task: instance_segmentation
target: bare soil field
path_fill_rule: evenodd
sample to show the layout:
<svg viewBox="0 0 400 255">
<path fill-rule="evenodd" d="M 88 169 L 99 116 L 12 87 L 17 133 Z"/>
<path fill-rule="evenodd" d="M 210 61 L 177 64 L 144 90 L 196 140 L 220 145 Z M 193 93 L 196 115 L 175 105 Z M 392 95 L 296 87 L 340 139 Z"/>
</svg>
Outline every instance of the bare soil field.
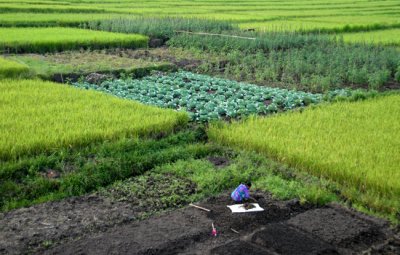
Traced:
<svg viewBox="0 0 400 255">
<path fill-rule="evenodd" d="M 212 197 L 197 204 L 212 211 L 207 212 L 188 206 L 154 215 L 146 218 L 143 208 L 127 202 L 116 202 L 97 194 L 67 199 L 63 201 L 46 203 L 5 213 L 0 215 L 0 254 L 240 254 L 244 252 L 252 254 L 399 254 L 400 250 L 399 230 L 390 228 L 387 222 L 332 204 L 322 207 L 300 204 L 297 200 L 277 201 L 271 198 L 269 194 L 257 192 L 254 196 L 257 201 L 266 211 L 256 213 L 232 214 L 227 205 L 232 204 L 228 191 L 216 197 Z M 212 222 L 217 230 L 217 236 L 211 236 Z"/>
</svg>

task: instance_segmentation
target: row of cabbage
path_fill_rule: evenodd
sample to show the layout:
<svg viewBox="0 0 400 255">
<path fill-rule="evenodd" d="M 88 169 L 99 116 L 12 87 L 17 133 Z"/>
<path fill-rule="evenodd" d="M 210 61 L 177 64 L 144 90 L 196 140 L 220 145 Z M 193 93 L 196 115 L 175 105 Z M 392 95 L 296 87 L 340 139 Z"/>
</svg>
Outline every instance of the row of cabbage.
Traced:
<svg viewBox="0 0 400 255">
<path fill-rule="evenodd" d="M 87 83 L 74 83 L 73 85 L 77 87 L 96 90 L 112 94 L 118 97 L 140 101 L 145 104 L 174 109 L 179 110 L 186 110 L 194 121 L 206 122 L 211 120 L 239 118 L 247 115 L 256 114 L 263 115 L 305 106 L 314 103 L 319 103 L 322 99 L 322 95 L 276 88 L 265 87 L 249 84 L 197 74 L 180 71 L 182 72 L 171 73 L 167 75 L 155 75 L 146 77 L 140 80 L 124 79 L 106 81 L 99 85 Z"/>
</svg>

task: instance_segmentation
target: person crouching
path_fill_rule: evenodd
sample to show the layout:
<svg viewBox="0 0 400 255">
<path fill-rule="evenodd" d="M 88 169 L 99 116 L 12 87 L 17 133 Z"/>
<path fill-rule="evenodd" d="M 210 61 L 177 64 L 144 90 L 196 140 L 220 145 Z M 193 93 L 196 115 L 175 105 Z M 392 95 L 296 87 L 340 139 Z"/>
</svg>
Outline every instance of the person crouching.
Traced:
<svg viewBox="0 0 400 255">
<path fill-rule="evenodd" d="M 244 184 L 240 184 L 231 194 L 231 198 L 236 202 L 248 202 L 249 198 L 250 199 L 254 200 L 250 195 L 251 182 L 247 182 Z"/>
</svg>

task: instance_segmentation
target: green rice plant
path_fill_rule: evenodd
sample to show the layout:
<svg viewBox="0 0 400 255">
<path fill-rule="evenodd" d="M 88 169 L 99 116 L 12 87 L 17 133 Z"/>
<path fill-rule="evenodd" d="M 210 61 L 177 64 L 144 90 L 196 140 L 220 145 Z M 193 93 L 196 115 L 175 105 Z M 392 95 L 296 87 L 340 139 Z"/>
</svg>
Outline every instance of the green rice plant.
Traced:
<svg viewBox="0 0 400 255">
<path fill-rule="evenodd" d="M 133 48 L 146 47 L 148 39 L 146 36 L 138 35 L 134 34 L 130 35 L 98 31 L 93 31 L 74 28 L 0 28 L 0 51 L 11 53 L 36 52 L 40 53 L 61 51 L 85 48 L 95 49 L 123 47 L 124 48 Z"/>
<path fill-rule="evenodd" d="M 269 21 L 263 21 L 243 22 L 239 23 L 239 27 L 243 29 L 247 29 L 251 28 L 261 32 L 272 31 L 294 31 L 306 33 L 324 33 L 328 34 L 343 33 L 348 33 L 350 34 L 359 32 L 376 31 L 376 32 L 388 30 L 400 27 L 400 24 L 397 17 L 393 16 L 391 17 L 387 15 L 373 15 L 375 14 L 358 16 L 357 14 L 349 16 L 346 16 L 342 14 L 338 14 L 328 17 L 323 17 L 319 16 L 315 17 L 307 17 L 307 15 L 302 17 L 289 17 L 286 19 L 279 18 Z M 393 39 L 398 41 L 398 37 L 394 37 Z"/>
<path fill-rule="evenodd" d="M 254 117 L 242 122 L 236 122 L 230 125 L 220 124 L 211 125 L 208 134 L 211 140 L 221 144 L 229 145 L 243 149 L 255 151 L 268 155 L 301 170 L 307 171 L 315 175 L 328 178 L 341 184 L 345 195 L 351 199 L 365 204 L 370 208 L 395 215 L 400 212 L 400 173 L 398 169 L 400 162 L 399 152 L 400 130 L 400 95 L 383 96 L 355 103 L 337 103 L 330 105 L 312 107 L 301 112 L 283 114 L 266 118 Z M 360 191 L 364 195 L 355 197 Z"/>
<path fill-rule="evenodd" d="M 340 36 L 342 36 L 344 41 L 348 42 L 365 43 L 370 43 L 388 45 L 400 46 L 400 29 L 384 29 L 386 30 L 371 31 L 367 32 L 349 33 L 345 33 Z"/>
<path fill-rule="evenodd" d="M 47 2 L 40 2 L 42 3 L 37 2 L 31 3 L 23 1 L 15 2 L 11 3 L 7 0 L 5 4 L 3 0 L 0 4 L 0 13 L 18 13 L 22 12 L 41 13 L 72 13 L 77 12 L 85 14 L 98 13 L 103 13 L 107 12 L 103 9 L 95 7 L 88 5 L 84 6 L 72 5 L 68 3 L 57 3 L 53 1 Z"/>
<path fill-rule="evenodd" d="M 0 57 L 0 79 L 7 78 L 13 78 L 24 77 L 29 76 L 30 72 L 29 67 L 23 64 L 7 59 Z"/>
<path fill-rule="evenodd" d="M 187 114 L 168 110 L 164 110 L 121 99 L 95 92 L 78 90 L 68 86 L 34 80 L 1 80 L 0 85 L 0 100 L 2 104 L 0 111 L 1 124 L 0 141 L 0 159 L 14 158 L 26 154 L 34 154 L 43 151 L 51 151 L 57 148 L 68 146 L 75 146 L 88 144 L 94 141 L 126 137 L 144 136 L 161 133 L 169 133 L 176 127 L 185 124 L 188 120 Z"/>
<path fill-rule="evenodd" d="M 81 23 L 96 20 L 103 20 L 112 19 L 129 16 L 131 15 L 107 13 L 84 13 L 80 12 L 64 13 L 57 12 L 53 13 L 22 12 L 11 13 L 10 12 L 0 14 L 0 26 L 5 27 L 37 27 L 60 26 L 73 26 L 78 27 Z"/>
</svg>

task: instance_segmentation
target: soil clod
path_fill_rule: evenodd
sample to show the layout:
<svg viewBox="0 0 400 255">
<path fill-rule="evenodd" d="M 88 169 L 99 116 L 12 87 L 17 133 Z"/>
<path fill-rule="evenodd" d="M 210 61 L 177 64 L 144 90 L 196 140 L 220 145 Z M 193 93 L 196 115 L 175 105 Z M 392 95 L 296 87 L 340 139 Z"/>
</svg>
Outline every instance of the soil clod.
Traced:
<svg viewBox="0 0 400 255">
<path fill-rule="evenodd" d="M 228 159 L 224 157 L 211 157 L 211 156 L 206 159 L 215 165 L 214 166 L 221 168 L 228 166 L 229 166 L 230 162 L 229 159 Z"/>
<path fill-rule="evenodd" d="M 251 203 L 244 203 L 243 206 L 246 210 L 249 210 L 255 208 L 255 207 L 256 206 Z"/>
</svg>

